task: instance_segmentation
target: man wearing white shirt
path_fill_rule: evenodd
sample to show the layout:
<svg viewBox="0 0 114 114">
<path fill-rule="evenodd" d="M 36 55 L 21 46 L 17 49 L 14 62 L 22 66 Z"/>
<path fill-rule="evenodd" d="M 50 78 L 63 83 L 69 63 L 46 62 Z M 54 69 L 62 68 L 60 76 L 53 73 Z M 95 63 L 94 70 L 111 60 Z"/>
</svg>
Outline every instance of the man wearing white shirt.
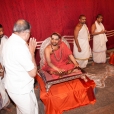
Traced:
<svg viewBox="0 0 114 114">
<path fill-rule="evenodd" d="M 25 20 L 23 20 L 21 19 L 16 22 L 13 28 L 13 34 L 11 35 L 3 48 L 3 52 L 2 50 L 3 56 L 3 65 L 5 66 L 6 74 L 5 83 L 5 87 L 9 95 L 16 105 L 17 107 L 17 114 L 38 114 L 38 106 L 36 98 L 34 91 L 34 78 L 36 75 L 37 69 L 35 60 L 34 55 L 35 50 L 36 46 L 36 39 L 32 38 L 30 40 L 28 45 L 27 42 L 30 36 L 31 27 L 29 23 Z"/>
</svg>

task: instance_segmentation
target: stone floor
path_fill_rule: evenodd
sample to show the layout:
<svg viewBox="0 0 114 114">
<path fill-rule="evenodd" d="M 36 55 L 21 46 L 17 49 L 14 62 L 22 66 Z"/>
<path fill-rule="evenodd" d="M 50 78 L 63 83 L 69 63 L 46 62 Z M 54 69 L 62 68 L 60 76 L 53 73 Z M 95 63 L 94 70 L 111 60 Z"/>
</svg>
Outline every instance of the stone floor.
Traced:
<svg viewBox="0 0 114 114">
<path fill-rule="evenodd" d="M 66 111 L 62 114 L 114 114 L 114 76 L 113 73 L 110 77 L 109 75 L 105 81 L 105 87 L 103 88 L 96 88 L 95 94 L 96 98 L 96 103 L 93 105 L 88 105 L 80 107 L 67 111 Z M 98 74 L 96 73 L 103 71 L 101 72 L 105 72 L 105 68 L 108 64 L 109 66 L 108 62 L 105 64 L 95 64 L 93 67 L 90 63 L 85 70 L 90 73 L 91 73 Z M 39 107 L 40 111 L 39 114 L 44 114 L 44 107 L 42 103 L 39 99 L 39 90 L 37 90 L 35 91 L 38 101 L 39 105 L 40 109 Z M 0 114 L 16 114 L 16 112 L 14 104 L 11 103 L 9 107 L 12 109 L 12 112 L 8 112 L 4 110 L 2 110 L 1 109 Z"/>
</svg>

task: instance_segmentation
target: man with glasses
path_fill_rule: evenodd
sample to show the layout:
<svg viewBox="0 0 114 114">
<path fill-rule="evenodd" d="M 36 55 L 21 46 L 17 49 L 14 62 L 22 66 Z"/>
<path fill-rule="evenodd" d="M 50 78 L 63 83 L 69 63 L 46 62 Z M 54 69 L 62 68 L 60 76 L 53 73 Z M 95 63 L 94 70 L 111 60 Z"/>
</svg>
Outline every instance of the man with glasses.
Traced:
<svg viewBox="0 0 114 114">
<path fill-rule="evenodd" d="M 13 34 L 11 35 L 3 48 L 3 64 L 5 68 L 6 72 L 5 83 L 5 87 L 10 97 L 16 105 L 17 109 L 17 114 L 38 114 L 38 106 L 36 98 L 34 91 L 34 78 L 36 75 L 37 69 L 35 60 L 34 55 L 35 50 L 36 46 L 36 39 L 32 38 L 31 37 L 28 45 L 27 42 L 30 36 L 31 27 L 29 23 L 25 20 L 23 20 L 21 19 L 16 22 L 13 28 Z"/>
</svg>

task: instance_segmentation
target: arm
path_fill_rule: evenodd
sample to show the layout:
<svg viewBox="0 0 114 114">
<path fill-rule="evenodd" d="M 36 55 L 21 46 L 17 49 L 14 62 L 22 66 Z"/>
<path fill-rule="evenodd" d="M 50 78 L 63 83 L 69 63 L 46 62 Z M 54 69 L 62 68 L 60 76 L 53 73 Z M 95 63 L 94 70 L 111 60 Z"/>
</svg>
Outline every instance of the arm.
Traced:
<svg viewBox="0 0 114 114">
<path fill-rule="evenodd" d="M 51 62 L 50 55 L 52 51 L 50 48 L 51 47 L 47 47 L 44 52 L 45 53 L 45 57 L 48 65 L 53 69 L 59 72 L 64 71 L 64 70 L 58 68 Z"/>
<path fill-rule="evenodd" d="M 32 38 L 31 38 L 29 42 L 29 49 L 32 57 L 32 61 L 34 65 L 34 68 L 30 71 L 28 71 L 28 72 L 31 77 L 35 77 L 37 72 L 37 66 L 35 60 L 34 53 L 36 48 L 37 42 L 36 44 L 36 39 Z"/>
<path fill-rule="evenodd" d="M 79 31 L 80 31 L 80 27 L 76 27 L 74 31 L 75 42 L 78 49 L 78 52 L 81 52 L 81 48 L 79 44 L 78 39 L 77 39 Z"/>
<path fill-rule="evenodd" d="M 99 32 L 95 32 L 96 28 L 95 24 L 93 24 L 91 28 L 91 34 L 94 35 L 104 34 L 106 31 L 107 30 L 103 30 Z"/>
</svg>

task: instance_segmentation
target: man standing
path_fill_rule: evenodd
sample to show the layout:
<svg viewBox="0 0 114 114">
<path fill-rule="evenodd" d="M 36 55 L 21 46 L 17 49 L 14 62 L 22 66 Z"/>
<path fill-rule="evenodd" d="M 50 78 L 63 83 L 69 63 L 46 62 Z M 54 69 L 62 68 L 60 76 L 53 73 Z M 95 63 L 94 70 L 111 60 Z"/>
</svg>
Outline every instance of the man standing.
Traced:
<svg viewBox="0 0 114 114">
<path fill-rule="evenodd" d="M 101 24 L 103 17 L 100 13 L 98 16 L 97 14 L 97 19 L 94 24 L 93 24 L 91 29 L 91 33 L 93 36 L 93 61 L 96 63 L 105 63 L 106 61 L 106 46 L 107 38 L 105 32 L 106 34 L 106 31 L 102 23 Z"/>
<path fill-rule="evenodd" d="M 3 52 L 2 50 L 3 56 L 3 64 L 5 68 L 6 72 L 5 83 L 5 87 L 9 95 L 16 105 L 17 109 L 17 114 L 38 114 L 38 107 L 36 97 L 34 91 L 34 78 L 36 75 L 37 69 L 35 60 L 34 55 L 35 50 L 36 46 L 36 40 L 33 38 L 30 39 L 29 44 L 27 44 L 27 42 L 30 36 L 30 32 L 31 28 L 30 24 L 26 21 L 21 19 L 16 22 L 13 28 L 13 34 L 11 35 L 3 48 Z"/>
<path fill-rule="evenodd" d="M 81 68 L 85 68 L 88 62 L 89 56 L 90 58 L 91 51 L 89 43 L 90 35 L 87 27 L 85 23 L 86 22 L 86 18 L 85 15 L 80 15 L 79 18 L 79 22 L 75 28 L 74 33 L 74 39 L 75 37 L 74 41 L 74 45 L 73 52 L 74 56 L 79 64 L 79 65 Z"/>
<path fill-rule="evenodd" d="M 8 38 L 6 35 L 4 35 L 3 27 L 0 23 L 0 62 L 2 62 L 2 55 L 1 57 L 3 45 L 5 44 Z"/>
<path fill-rule="evenodd" d="M 0 105 L 0 109 L 4 109 L 8 111 L 10 111 L 12 110 L 6 107 L 10 104 L 10 101 L 8 96 L 5 90 L 4 85 L 4 69 L 2 64 L 3 62 L 2 55 L 2 51 L 3 47 L 5 44 L 8 38 L 6 35 L 4 35 L 3 27 L 0 23 L 0 90 L 1 98 L 0 99 L 3 101 L 1 107 Z"/>
</svg>

